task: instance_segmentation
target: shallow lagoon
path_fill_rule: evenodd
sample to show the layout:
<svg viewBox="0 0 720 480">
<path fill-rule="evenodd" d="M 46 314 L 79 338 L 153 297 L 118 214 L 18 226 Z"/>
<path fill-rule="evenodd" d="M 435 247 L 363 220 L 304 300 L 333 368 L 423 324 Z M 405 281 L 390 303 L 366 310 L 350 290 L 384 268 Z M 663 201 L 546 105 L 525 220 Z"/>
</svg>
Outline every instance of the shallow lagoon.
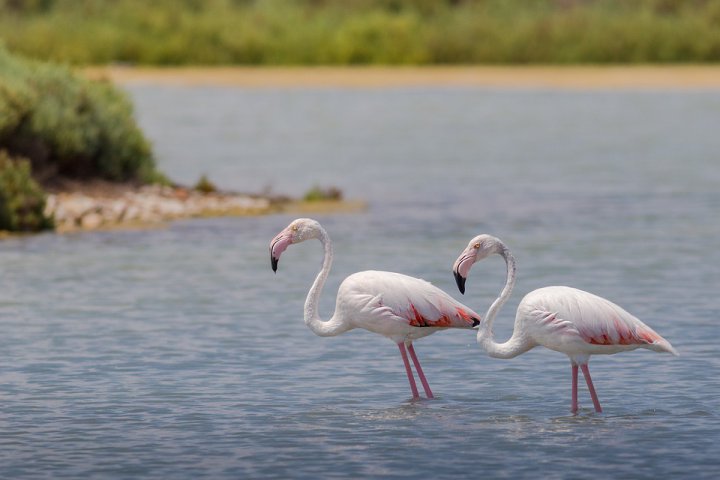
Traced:
<svg viewBox="0 0 720 480">
<path fill-rule="evenodd" d="M 317 338 L 302 324 L 302 303 L 321 259 L 320 245 L 302 244 L 287 251 L 275 276 L 269 268 L 267 242 L 293 218 L 287 215 L 181 221 L 165 229 L 33 236 L 0 241 L 3 292 L 0 301 L 2 367 L 0 371 L 0 476 L 4 478 L 326 478 L 509 477 L 516 478 L 677 477 L 712 478 L 718 467 L 720 387 L 717 350 L 718 324 L 720 173 L 720 95 L 716 92 L 573 92 L 433 88 L 357 89 L 257 89 L 133 86 L 130 90 L 165 171 L 181 182 L 192 183 L 204 172 L 226 189 L 300 194 L 315 184 L 340 186 L 348 197 L 368 200 L 367 213 L 319 216 L 334 241 L 336 258 L 321 306 L 329 317 L 338 285 L 346 275 L 362 269 L 386 269 L 424 277 L 459 298 L 449 267 L 471 236 L 486 231 L 506 240 L 519 262 L 519 279 L 515 292 L 496 322 L 497 337 L 509 337 L 515 307 L 524 293 L 541 286 L 566 283 L 617 301 L 666 337 L 682 353 L 679 359 L 645 350 L 592 359 L 591 369 L 605 413 L 594 415 L 587 391 L 580 386 L 581 414 L 569 415 L 570 367 L 565 356 L 539 348 L 511 361 L 490 359 L 477 348 L 472 331 L 447 331 L 417 341 L 416 347 L 437 400 L 412 402 L 400 358 L 392 342 L 360 330 L 335 338 Z M 497 257 L 475 267 L 463 302 L 483 313 L 504 283 L 504 265 Z"/>
</svg>

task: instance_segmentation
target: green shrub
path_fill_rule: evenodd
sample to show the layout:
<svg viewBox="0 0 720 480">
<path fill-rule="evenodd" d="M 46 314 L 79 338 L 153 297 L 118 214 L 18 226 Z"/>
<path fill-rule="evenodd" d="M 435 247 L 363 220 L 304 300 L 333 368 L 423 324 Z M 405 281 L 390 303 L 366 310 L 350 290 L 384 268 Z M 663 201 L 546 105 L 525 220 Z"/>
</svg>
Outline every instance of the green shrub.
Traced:
<svg viewBox="0 0 720 480">
<path fill-rule="evenodd" d="M 341 201 L 343 196 L 342 192 L 339 188 L 335 187 L 329 187 L 324 189 L 318 186 L 314 186 L 304 194 L 303 200 L 308 202 L 319 201 Z"/>
<path fill-rule="evenodd" d="M 194 190 L 207 194 L 208 193 L 212 193 L 217 191 L 217 187 L 214 183 L 210 181 L 206 175 L 202 175 L 194 187 Z"/>
<path fill-rule="evenodd" d="M 57 176 L 82 179 L 97 177 L 113 181 L 136 181 L 146 183 L 157 177 L 155 165 L 150 146 L 134 120 L 132 106 L 125 94 L 107 82 L 89 80 L 76 76 L 67 68 L 28 60 L 12 55 L 0 45 L 0 147 L 12 154 L 26 157 L 31 161 L 36 178 L 43 181 Z"/>
<path fill-rule="evenodd" d="M 46 200 L 45 194 L 38 184 L 32 179 L 30 162 L 26 159 L 11 157 L 5 150 L 0 150 L 0 230 L 19 231 L 37 231 L 52 228 L 52 220 L 44 215 Z"/>
</svg>

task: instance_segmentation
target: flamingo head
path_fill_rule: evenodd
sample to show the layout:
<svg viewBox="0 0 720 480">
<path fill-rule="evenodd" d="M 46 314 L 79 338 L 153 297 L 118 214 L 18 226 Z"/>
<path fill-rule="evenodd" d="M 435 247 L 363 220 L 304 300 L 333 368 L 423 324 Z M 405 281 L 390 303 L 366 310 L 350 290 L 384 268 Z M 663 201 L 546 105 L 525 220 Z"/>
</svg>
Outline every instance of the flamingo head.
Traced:
<svg viewBox="0 0 720 480">
<path fill-rule="evenodd" d="M 470 270 L 474 263 L 483 259 L 494 253 L 501 253 L 503 244 L 495 237 L 485 234 L 477 236 L 470 241 L 468 245 L 456 260 L 453 266 L 453 273 L 458 287 L 461 293 L 465 294 L 465 283 Z"/>
<path fill-rule="evenodd" d="M 289 245 L 302 242 L 306 240 L 319 237 L 322 228 L 318 222 L 312 219 L 306 218 L 299 218 L 290 223 L 287 227 L 274 237 L 270 244 L 271 267 L 275 273 L 277 271 L 277 267 L 281 254 L 286 250 Z"/>
</svg>

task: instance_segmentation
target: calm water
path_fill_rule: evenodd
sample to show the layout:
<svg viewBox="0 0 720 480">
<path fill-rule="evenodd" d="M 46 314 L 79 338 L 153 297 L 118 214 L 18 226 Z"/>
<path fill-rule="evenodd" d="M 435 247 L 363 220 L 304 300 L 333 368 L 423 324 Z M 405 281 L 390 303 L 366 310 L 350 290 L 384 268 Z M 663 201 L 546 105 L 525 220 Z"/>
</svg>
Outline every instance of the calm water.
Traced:
<svg viewBox="0 0 720 480">
<path fill-rule="evenodd" d="M 718 355 L 720 263 L 720 92 L 677 93 L 513 91 L 430 89 L 350 90 L 250 90 L 135 86 L 130 89 L 166 173 L 190 184 L 204 172 L 227 189 L 300 194 L 315 184 L 340 186 L 348 196 L 369 201 L 367 213 L 319 217 L 334 240 L 336 257 L 321 306 L 325 317 L 332 312 L 335 292 L 343 277 L 360 269 L 387 269 L 422 276 L 459 298 L 449 269 L 472 235 L 492 232 L 509 243 L 519 263 L 519 281 L 495 328 L 499 339 L 509 336 L 515 307 L 523 294 L 542 285 L 570 284 L 619 302 L 670 340 L 682 355 L 677 358 L 644 350 L 593 359 L 591 369 L 605 413 L 595 415 L 586 388 L 580 387 L 581 414 L 570 416 L 570 367 L 565 356 L 540 348 L 507 362 L 484 356 L 470 331 L 445 331 L 416 342 L 418 352 L 437 399 L 412 402 L 397 348 L 388 340 L 360 330 L 334 338 L 317 338 L 302 323 L 302 303 L 322 256 L 318 243 L 290 247 L 274 276 L 267 257 L 268 240 L 293 218 L 288 215 L 184 221 L 156 230 L 33 236 L 0 241 L 2 272 L 0 363 L 0 478 L 603 478 L 714 478 L 720 466 L 720 359 Z M 474 267 L 464 302 L 482 313 L 502 287 L 504 266 L 496 257 Z"/>
</svg>

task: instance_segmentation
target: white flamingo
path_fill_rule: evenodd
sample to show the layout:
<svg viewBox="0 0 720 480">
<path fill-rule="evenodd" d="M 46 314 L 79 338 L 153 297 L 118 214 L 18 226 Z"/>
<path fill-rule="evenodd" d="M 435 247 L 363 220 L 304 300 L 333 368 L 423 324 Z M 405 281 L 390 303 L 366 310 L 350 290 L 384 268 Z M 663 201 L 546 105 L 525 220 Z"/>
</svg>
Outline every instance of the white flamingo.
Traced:
<svg viewBox="0 0 720 480">
<path fill-rule="evenodd" d="M 522 300 L 517 310 L 513 333 L 510 339 L 504 343 L 495 343 L 492 327 L 496 314 L 509 297 L 515 283 L 516 266 L 514 258 L 507 247 L 499 239 L 489 235 L 479 235 L 473 239 L 455 262 L 453 270 L 459 290 L 464 294 L 466 278 L 473 264 L 492 254 L 498 254 L 504 258 L 507 266 L 506 283 L 500 295 L 488 309 L 485 320 L 478 326 L 477 342 L 492 357 L 507 359 L 515 357 L 537 346 L 542 346 L 568 355 L 571 361 L 572 375 L 572 388 L 571 411 L 575 414 L 578 409 L 577 394 L 578 366 L 582 369 L 596 412 L 602 411 L 588 368 L 589 357 L 593 354 L 612 354 L 638 348 L 645 348 L 660 352 L 677 353 L 670 343 L 641 321 L 617 305 L 603 298 L 581 290 L 564 286 L 553 286 L 541 288 L 528 293 Z"/>
<path fill-rule="evenodd" d="M 325 229 L 316 220 L 301 218 L 293 221 L 270 242 L 271 268 L 276 271 L 280 256 L 289 245 L 317 238 L 325 248 L 322 267 L 308 293 L 304 309 L 304 319 L 307 326 L 318 336 L 334 336 L 356 328 L 363 328 L 389 338 L 397 344 L 401 354 L 414 399 L 419 397 L 417 388 L 407 356 L 408 351 L 428 398 L 434 397 L 423 372 L 413 346 L 413 341 L 446 328 L 465 328 L 470 329 L 479 324 L 480 316 L 428 282 L 420 279 L 396 273 L 379 271 L 365 271 L 352 274 L 343 281 L 338 290 L 334 315 L 328 320 L 321 320 L 318 313 L 318 301 L 332 264 L 333 254 L 331 241 Z"/>
</svg>

